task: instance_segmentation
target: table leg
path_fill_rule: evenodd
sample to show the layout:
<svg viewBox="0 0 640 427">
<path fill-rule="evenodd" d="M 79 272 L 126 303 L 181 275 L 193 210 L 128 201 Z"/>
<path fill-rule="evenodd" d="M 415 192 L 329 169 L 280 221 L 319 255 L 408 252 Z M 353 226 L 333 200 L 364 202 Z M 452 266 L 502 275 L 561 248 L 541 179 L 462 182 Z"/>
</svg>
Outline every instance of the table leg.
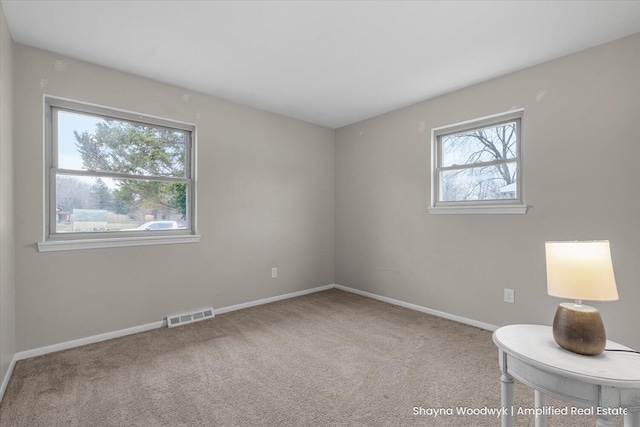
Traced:
<svg viewBox="0 0 640 427">
<path fill-rule="evenodd" d="M 615 418 L 614 416 L 606 415 L 598 415 L 596 419 L 596 427 L 615 427 Z"/>
<path fill-rule="evenodd" d="M 543 413 L 546 402 L 546 395 L 538 390 L 534 390 L 535 407 L 536 411 L 535 418 L 535 427 L 546 427 L 547 425 L 546 415 Z"/>
<path fill-rule="evenodd" d="M 624 426 L 627 427 L 640 427 L 640 412 L 636 411 L 633 411 L 629 410 L 625 416 L 624 414 Z"/>
<path fill-rule="evenodd" d="M 501 376 L 501 402 L 503 410 L 501 421 L 501 427 L 514 427 L 514 420 L 512 410 L 514 403 L 514 381 L 513 377 L 506 372 L 503 372 Z"/>
</svg>

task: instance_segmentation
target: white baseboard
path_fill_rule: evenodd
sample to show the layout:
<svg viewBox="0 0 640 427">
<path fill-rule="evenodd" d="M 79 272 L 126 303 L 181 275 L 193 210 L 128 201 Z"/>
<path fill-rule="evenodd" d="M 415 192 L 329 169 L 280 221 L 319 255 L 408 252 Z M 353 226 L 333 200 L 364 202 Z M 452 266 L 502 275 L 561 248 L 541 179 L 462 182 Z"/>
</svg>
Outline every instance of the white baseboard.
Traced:
<svg viewBox="0 0 640 427">
<path fill-rule="evenodd" d="M 410 309 L 433 315 L 466 324 L 487 330 L 494 331 L 498 328 L 497 326 L 451 314 L 364 291 L 336 284 L 331 284 L 313 288 L 225 307 L 213 310 L 216 315 L 287 299 L 327 290 L 334 288 Z M 46 354 L 133 334 L 148 331 L 166 326 L 166 320 L 160 321 L 115 331 L 60 343 L 24 351 L 17 352 L 14 356 L 7 372 L 0 387 L 0 401 L 3 397 L 17 361 Z"/>
<path fill-rule="evenodd" d="M 367 297 L 388 303 L 439 317 L 476 327 L 494 332 L 499 327 L 494 325 L 452 314 L 406 302 L 360 290 L 336 284 L 334 287 L 341 290 Z"/>
<path fill-rule="evenodd" d="M 334 288 L 334 284 L 331 284 L 285 294 L 249 302 L 226 307 L 214 310 L 216 315 L 247 308 L 265 304 L 282 300 L 288 299 L 313 293 L 323 291 Z"/>
<path fill-rule="evenodd" d="M 92 336 L 69 341 L 15 353 L 14 360 L 21 360 L 46 354 L 59 351 L 116 338 L 160 328 L 166 325 L 166 320 L 156 322 L 115 331 L 105 333 Z"/>
<path fill-rule="evenodd" d="M 12 359 L 8 369 L 0 386 L 0 401 L 2 401 L 10 379 L 13 373 L 14 368 L 17 360 L 15 356 Z"/>
<path fill-rule="evenodd" d="M 159 328 L 166 326 L 166 319 L 161 321 L 92 336 L 69 341 L 15 353 L 14 360 L 20 360 L 81 346 L 133 334 Z M 258 300 L 217 309 L 213 309 L 216 315 L 273 302 L 313 293 L 330 289 L 335 285 L 326 285 L 318 287 L 276 296 Z"/>
</svg>

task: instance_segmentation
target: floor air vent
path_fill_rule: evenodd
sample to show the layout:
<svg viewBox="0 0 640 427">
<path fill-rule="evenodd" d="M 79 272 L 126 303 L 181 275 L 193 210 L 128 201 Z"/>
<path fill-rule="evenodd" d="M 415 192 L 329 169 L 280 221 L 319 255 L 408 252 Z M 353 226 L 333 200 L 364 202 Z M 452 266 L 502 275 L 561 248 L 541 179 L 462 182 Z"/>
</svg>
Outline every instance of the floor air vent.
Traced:
<svg viewBox="0 0 640 427">
<path fill-rule="evenodd" d="M 183 313 L 168 315 L 167 318 L 167 324 L 169 328 L 183 325 L 211 318 L 215 316 L 213 308 L 206 308 L 188 312 Z"/>
</svg>

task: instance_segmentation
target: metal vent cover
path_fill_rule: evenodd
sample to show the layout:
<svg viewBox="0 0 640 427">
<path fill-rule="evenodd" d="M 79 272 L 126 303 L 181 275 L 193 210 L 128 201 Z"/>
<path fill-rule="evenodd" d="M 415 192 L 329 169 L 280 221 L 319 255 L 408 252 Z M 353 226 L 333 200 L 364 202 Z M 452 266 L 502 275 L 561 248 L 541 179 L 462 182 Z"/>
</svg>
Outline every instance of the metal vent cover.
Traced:
<svg viewBox="0 0 640 427">
<path fill-rule="evenodd" d="M 215 316 L 213 308 L 209 307 L 210 308 L 206 308 L 180 313 L 172 314 L 167 316 L 167 326 L 171 328 L 207 319 Z"/>
</svg>

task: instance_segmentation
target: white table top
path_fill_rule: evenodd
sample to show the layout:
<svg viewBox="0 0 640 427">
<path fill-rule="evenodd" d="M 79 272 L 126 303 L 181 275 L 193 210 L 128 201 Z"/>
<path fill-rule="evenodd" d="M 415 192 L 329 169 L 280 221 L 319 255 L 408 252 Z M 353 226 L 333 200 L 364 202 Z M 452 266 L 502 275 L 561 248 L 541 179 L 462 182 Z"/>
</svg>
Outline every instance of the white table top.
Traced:
<svg viewBox="0 0 640 427">
<path fill-rule="evenodd" d="M 573 353 L 558 346 L 553 337 L 552 328 L 548 326 L 534 325 L 510 325 L 498 329 L 493 335 L 493 341 L 504 352 L 530 365 L 563 377 L 575 379 L 589 383 L 626 388 L 640 388 L 640 354 L 621 352 L 605 352 L 596 356 L 586 356 Z M 629 348 L 608 340 L 605 349 L 629 349 Z"/>
</svg>

